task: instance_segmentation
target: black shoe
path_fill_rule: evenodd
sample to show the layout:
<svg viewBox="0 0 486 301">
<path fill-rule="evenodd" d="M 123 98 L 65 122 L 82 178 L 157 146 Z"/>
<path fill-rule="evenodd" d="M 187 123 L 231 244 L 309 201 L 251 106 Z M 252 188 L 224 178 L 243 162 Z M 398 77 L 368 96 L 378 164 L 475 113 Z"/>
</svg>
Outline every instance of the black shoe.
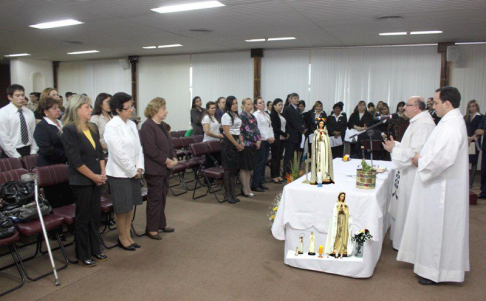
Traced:
<svg viewBox="0 0 486 301">
<path fill-rule="evenodd" d="M 119 247 L 125 250 L 130 251 L 136 251 L 136 248 L 131 245 L 130 245 L 126 247 L 121 243 L 119 239 L 118 240 L 118 247 Z"/>
<path fill-rule="evenodd" d="M 239 198 L 235 197 L 234 199 L 236 202 L 240 202 L 241 200 Z"/>
<path fill-rule="evenodd" d="M 231 204 L 236 204 L 237 203 L 236 199 L 230 199 L 229 202 Z"/>
<path fill-rule="evenodd" d="M 131 246 L 135 248 L 142 248 L 140 247 L 142 246 L 137 243 L 132 243 Z"/>
<path fill-rule="evenodd" d="M 92 259 L 89 259 L 85 260 L 79 260 L 79 263 L 87 267 L 92 267 L 96 266 L 96 265 L 95 261 L 91 260 Z"/>
<path fill-rule="evenodd" d="M 436 285 L 437 283 L 433 281 L 426 278 L 420 277 L 418 282 L 420 283 L 418 284 L 425 285 Z"/>
<path fill-rule="evenodd" d="M 482 192 L 478 195 L 478 198 L 482 199 L 486 199 L 486 193 Z"/>
<path fill-rule="evenodd" d="M 274 184 L 281 184 L 284 182 L 280 181 L 276 181 L 272 180 L 271 182 Z"/>
<path fill-rule="evenodd" d="M 260 184 L 260 188 L 265 189 L 263 190 L 268 190 L 270 189 L 266 186 L 262 184 L 261 186 Z"/>
<path fill-rule="evenodd" d="M 254 191 L 261 192 L 265 192 L 265 190 L 259 187 L 252 187 L 251 190 Z"/>
<path fill-rule="evenodd" d="M 147 229 L 145 232 L 145 235 L 151 239 L 158 240 L 162 240 L 162 236 L 159 234 L 158 233 L 155 235 L 150 234 L 150 233 Z"/>
<path fill-rule="evenodd" d="M 175 229 L 171 227 L 167 227 L 160 229 L 161 231 L 167 233 L 171 233 L 175 231 Z"/>
<path fill-rule="evenodd" d="M 255 196 L 254 195 L 253 193 L 246 194 L 242 191 L 244 190 L 241 190 L 241 195 L 247 198 L 251 198 Z"/>
<path fill-rule="evenodd" d="M 104 254 L 100 254 L 92 256 L 98 261 L 102 262 L 106 261 L 108 257 Z"/>
</svg>

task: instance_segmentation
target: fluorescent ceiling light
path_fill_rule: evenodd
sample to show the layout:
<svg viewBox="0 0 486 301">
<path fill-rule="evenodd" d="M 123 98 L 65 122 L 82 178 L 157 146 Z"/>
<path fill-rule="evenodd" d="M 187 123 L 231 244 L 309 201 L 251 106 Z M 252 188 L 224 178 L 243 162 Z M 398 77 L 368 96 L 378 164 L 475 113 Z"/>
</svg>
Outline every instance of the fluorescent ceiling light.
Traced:
<svg viewBox="0 0 486 301">
<path fill-rule="evenodd" d="M 380 36 L 388 36 L 403 35 L 407 35 L 407 32 L 386 32 L 384 33 L 379 33 Z"/>
<path fill-rule="evenodd" d="M 26 56 L 30 56 L 30 54 L 26 53 L 20 53 L 18 54 L 13 54 L 5 55 L 5 57 L 19 57 Z"/>
<path fill-rule="evenodd" d="M 247 42 L 264 42 L 267 40 L 263 38 L 264 39 L 254 39 L 244 40 Z"/>
<path fill-rule="evenodd" d="M 206 2 L 201 2 L 182 4 L 178 5 L 164 6 L 158 8 L 150 9 L 153 11 L 160 13 L 168 13 L 184 11 L 203 9 L 218 7 L 225 6 L 225 5 L 217 1 L 204 1 Z"/>
<path fill-rule="evenodd" d="M 155 49 L 158 47 L 156 46 L 146 46 L 142 48 L 146 49 Z"/>
<path fill-rule="evenodd" d="M 166 48 L 177 47 L 181 47 L 184 45 L 180 44 L 173 44 L 169 45 L 159 45 L 158 48 Z"/>
<path fill-rule="evenodd" d="M 83 54 L 96 53 L 100 52 L 96 50 L 89 50 L 87 51 L 82 51 L 74 52 L 66 53 L 72 55 Z"/>
<path fill-rule="evenodd" d="M 410 32 L 410 35 L 414 35 L 427 34 L 440 34 L 444 32 L 441 31 L 414 31 Z"/>
<path fill-rule="evenodd" d="M 83 24 L 83 22 L 71 19 L 67 19 L 69 20 L 64 20 L 52 22 L 42 23 L 37 24 L 33 25 L 30 25 L 30 27 L 41 29 L 46 29 L 60 27 L 76 25 Z"/>
<path fill-rule="evenodd" d="M 482 44 L 486 44 L 486 42 L 458 42 L 454 44 L 459 45 L 469 45 Z"/>
<path fill-rule="evenodd" d="M 290 40 L 294 40 L 297 38 L 293 37 L 281 37 L 277 38 L 268 38 L 267 41 L 275 41 Z"/>
</svg>

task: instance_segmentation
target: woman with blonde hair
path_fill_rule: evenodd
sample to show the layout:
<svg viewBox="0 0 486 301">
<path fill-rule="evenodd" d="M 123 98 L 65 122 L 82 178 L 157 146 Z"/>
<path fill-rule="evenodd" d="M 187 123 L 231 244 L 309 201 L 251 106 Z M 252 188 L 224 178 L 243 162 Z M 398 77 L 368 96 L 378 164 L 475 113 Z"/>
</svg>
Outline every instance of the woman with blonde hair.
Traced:
<svg viewBox="0 0 486 301">
<path fill-rule="evenodd" d="M 250 187 L 250 180 L 252 171 L 255 170 L 257 158 L 256 154 L 261 145 L 262 141 L 257 119 L 252 113 L 254 106 L 252 99 L 248 98 L 242 99 L 242 111 L 240 115 L 241 121 L 241 135 L 244 148 L 242 152 L 240 175 L 240 178 L 242 186 L 242 194 L 246 197 L 252 197 L 255 195 L 250 191 L 252 190 L 260 192 L 266 191 L 260 187 Z"/>
<path fill-rule="evenodd" d="M 147 223 L 145 234 L 150 238 L 156 240 L 161 240 L 162 238 L 158 232 L 160 230 L 163 232 L 174 232 L 174 228 L 168 227 L 166 219 L 165 210 L 167 196 L 169 189 L 169 170 L 176 166 L 178 162 L 175 151 L 172 144 L 170 135 L 166 129 L 164 120 L 166 119 L 168 112 L 166 106 L 166 100 L 157 96 L 149 102 L 144 112 L 147 119 L 142 125 L 141 132 L 141 142 L 144 149 L 145 169 L 145 177 L 148 189 L 147 197 L 146 218 Z"/>
<path fill-rule="evenodd" d="M 101 243 L 98 232 L 101 212 L 101 190 L 100 186 L 106 182 L 105 162 L 96 125 L 89 122 L 92 113 L 91 100 L 88 96 L 75 95 L 70 99 L 63 120 L 63 132 L 61 137 L 69 167 L 69 183 L 73 192 L 76 205 L 75 224 L 76 257 L 86 266 L 91 267 L 96 265 L 92 257 L 99 261 L 105 261 L 108 257 L 103 254 L 100 247 Z"/>
<path fill-rule="evenodd" d="M 133 101 L 131 96 L 122 92 L 118 92 L 112 96 L 109 102 L 111 111 L 114 116 L 112 120 L 106 125 L 104 136 L 108 151 L 108 160 L 106 172 L 111 193 L 111 199 L 113 203 L 113 209 L 118 231 L 118 246 L 123 249 L 129 251 L 134 251 L 141 246 L 134 242 L 130 234 L 132 220 L 134 207 L 142 204 L 142 200 L 140 180 L 142 176 L 144 168 L 144 157 L 136 124 L 130 119 L 133 108 Z"/>
</svg>

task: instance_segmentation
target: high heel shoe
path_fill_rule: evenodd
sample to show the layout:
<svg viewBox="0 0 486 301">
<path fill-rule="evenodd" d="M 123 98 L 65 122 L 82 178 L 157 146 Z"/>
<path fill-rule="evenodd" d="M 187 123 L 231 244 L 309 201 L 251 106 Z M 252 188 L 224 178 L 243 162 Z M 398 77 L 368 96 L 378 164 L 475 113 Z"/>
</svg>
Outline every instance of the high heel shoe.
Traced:
<svg viewBox="0 0 486 301">
<path fill-rule="evenodd" d="M 120 240 L 118 238 L 118 247 L 119 247 L 125 250 L 130 251 L 136 251 L 136 248 L 131 245 L 130 245 L 126 247 L 122 244 Z"/>
<path fill-rule="evenodd" d="M 247 198 L 251 198 L 255 196 L 254 195 L 253 193 L 246 194 L 242 191 L 244 190 L 241 190 L 242 197 L 243 196 Z"/>
</svg>

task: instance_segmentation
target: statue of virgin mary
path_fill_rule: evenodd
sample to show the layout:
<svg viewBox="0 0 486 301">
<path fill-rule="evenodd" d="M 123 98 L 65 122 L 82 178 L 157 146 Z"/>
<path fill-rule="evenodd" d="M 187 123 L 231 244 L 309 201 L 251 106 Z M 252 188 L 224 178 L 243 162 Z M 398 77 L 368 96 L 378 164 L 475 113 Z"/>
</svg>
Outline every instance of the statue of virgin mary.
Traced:
<svg viewBox="0 0 486 301">
<path fill-rule="evenodd" d="M 311 175 L 310 184 L 314 185 L 322 183 L 323 184 L 329 184 L 334 183 L 333 178 L 333 160 L 328 132 L 326 126 L 325 127 L 326 118 L 317 118 L 316 121 L 318 124 L 318 126 L 314 133 L 312 140 L 312 156 Z"/>
<path fill-rule="evenodd" d="M 326 243 L 324 253 L 328 255 L 331 255 L 337 258 L 342 257 L 347 257 L 352 255 L 353 250 L 351 226 L 352 220 L 348 207 L 345 201 L 346 194 L 344 192 L 340 192 L 338 196 L 338 201 L 334 207 L 328 230 Z"/>
</svg>

